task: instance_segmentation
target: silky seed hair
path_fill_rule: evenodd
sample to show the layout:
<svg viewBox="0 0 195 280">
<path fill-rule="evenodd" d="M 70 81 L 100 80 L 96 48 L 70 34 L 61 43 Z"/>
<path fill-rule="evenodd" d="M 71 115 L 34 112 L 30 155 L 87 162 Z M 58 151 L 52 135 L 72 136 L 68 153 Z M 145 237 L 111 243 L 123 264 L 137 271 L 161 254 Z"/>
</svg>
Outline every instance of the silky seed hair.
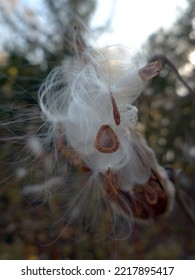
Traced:
<svg viewBox="0 0 195 280">
<path fill-rule="evenodd" d="M 124 154 L 121 149 L 125 150 L 125 145 L 129 145 L 122 135 L 129 133 L 124 128 L 129 118 L 129 125 L 134 125 L 134 121 L 137 117 L 137 110 L 132 106 L 131 110 L 126 104 L 130 105 L 140 94 L 143 88 L 143 81 L 139 78 L 138 70 L 143 64 L 139 54 L 136 60 L 132 53 L 125 48 L 115 46 L 98 52 L 95 52 L 90 50 L 84 53 L 79 61 L 73 58 L 72 63 L 67 69 L 65 64 L 51 73 L 41 89 L 39 95 L 40 104 L 42 111 L 51 124 L 54 128 L 54 133 L 59 123 L 64 134 L 74 150 L 85 157 L 94 154 L 98 154 L 94 144 L 98 133 L 102 125 L 109 125 L 111 130 L 116 126 L 115 119 L 112 111 L 120 110 L 121 126 L 115 132 L 116 136 L 121 139 L 121 148 L 118 153 L 119 155 Z M 70 77 L 66 82 L 66 72 L 72 71 L 72 75 L 68 74 Z M 133 65 L 131 70 L 132 61 L 136 61 L 138 69 Z M 113 105 L 113 100 L 117 103 L 117 107 Z M 112 95 L 113 99 L 111 97 L 110 89 L 112 89 Z M 63 70 L 65 75 L 61 76 Z M 115 157 L 118 162 L 118 155 Z M 59 85 L 64 83 L 64 87 Z"/>
<path fill-rule="evenodd" d="M 68 197 L 64 206 L 65 216 L 69 221 L 80 220 L 86 216 L 94 220 L 97 213 L 93 215 L 95 209 L 100 206 L 108 210 L 112 217 L 118 216 L 126 220 L 129 225 L 136 221 L 145 223 L 169 212 L 173 206 L 174 196 L 174 188 L 165 171 L 158 163 L 152 150 L 144 139 L 136 130 L 137 117 L 138 111 L 135 102 L 142 92 L 147 81 L 158 75 L 161 69 L 161 64 L 158 60 L 147 64 L 143 55 L 125 47 L 117 45 L 100 49 L 85 48 L 83 43 L 76 56 L 71 56 L 63 62 L 61 66 L 53 70 L 45 80 L 39 91 L 39 103 L 48 132 L 45 141 L 54 143 L 54 148 L 58 161 L 62 159 L 70 163 L 73 167 L 68 175 L 71 183 L 65 185 L 61 195 Z"/>
</svg>

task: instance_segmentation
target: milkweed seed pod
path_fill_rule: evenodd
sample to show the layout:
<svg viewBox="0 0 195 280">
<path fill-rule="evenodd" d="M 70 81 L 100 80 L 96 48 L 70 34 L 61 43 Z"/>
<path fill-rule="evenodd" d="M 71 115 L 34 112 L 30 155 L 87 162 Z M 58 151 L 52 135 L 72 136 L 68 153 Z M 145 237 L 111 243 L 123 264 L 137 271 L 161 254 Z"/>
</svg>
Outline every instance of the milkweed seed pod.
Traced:
<svg viewBox="0 0 195 280">
<path fill-rule="evenodd" d="M 158 75 L 162 67 L 158 60 L 147 64 L 143 56 L 119 45 L 97 50 L 89 49 L 83 50 L 75 57 L 71 57 L 60 67 L 51 72 L 39 90 L 39 103 L 45 119 L 48 125 L 48 139 L 54 139 L 56 152 L 59 157 L 63 157 L 70 161 L 73 166 L 79 166 L 82 174 L 86 177 L 79 185 L 79 180 L 75 179 L 77 186 L 77 192 L 68 191 L 73 196 L 68 199 L 74 201 L 68 209 L 74 209 L 74 202 L 77 207 L 86 207 L 91 203 L 87 202 L 97 191 L 101 194 L 106 205 L 119 215 L 123 216 L 126 220 L 147 221 L 169 212 L 173 204 L 174 196 L 174 188 L 165 171 L 157 162 L 154 153 L 143 138 L 136 130 L 137 114 L 138 110 L 134 104 L 135 100 L 139 97 L 144 88 L 145 82 Z M 96 207 L 96 199 L 94 198 L 92 207 Z M 76 173 L 71 175 L 75 178 L 81 174 Z"/>
</svg>

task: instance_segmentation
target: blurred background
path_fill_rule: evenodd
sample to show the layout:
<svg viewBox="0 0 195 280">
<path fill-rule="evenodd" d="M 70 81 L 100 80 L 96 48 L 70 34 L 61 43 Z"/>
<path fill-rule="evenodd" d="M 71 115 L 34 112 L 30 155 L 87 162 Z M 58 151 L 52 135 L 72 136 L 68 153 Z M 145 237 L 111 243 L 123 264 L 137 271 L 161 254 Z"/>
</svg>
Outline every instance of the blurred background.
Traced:
<svg viewBox="0 0 195 280">
<path fill-rule="evenodd" d="M 195 0 L 177 1 L 147 1 L 147 6 L 141 1 L 126 1 L 76 0 L 47 0 L 43 1 L 1 0 L 0 7 L 0 154 L 0 259 L 195 259 L 195 225 L 188 217 L 180 205 L 176 203 L 173 211 L 167 219 L 157 221 L 153 224 L 145 226 L 135 226 L 130 237 L 119 239 L 113 239 L 108 236 L 100 237 L 94 232 L 87 232 L 82 230 L 82 226 L 70 225 L 64 229 L 51 204 L 28 193 L 30 184 L 40 184 L 40 178 L 46 178 L 49 167 L 45 171 L 45 166 L 36 163 L 33 158 L 36 153 L 31 142 L 31 155 L 26 147 L 26 143 L 30 137 L 38 132 L 41 124 L 40 112 L 37 104 L 37 92 L 42 81 L 54 67 L 60 65 L 67 56 L 72 54 L 73 47 L 71 42 L 74 26 L 80 25 L 87 45 L 103 46 L 107 44 L 122 43 L 129 47 L 139 49 L 146 54 L 148 60 L 157 55 L 161 54 L 167 56 L 174 64 L 179 72 L 191 87 L 195 89 Z M 145 136 L 149 144 L 153 148 L 160 163 L 164 166 L 172 166 L 178 173 L 178 183 L 185 201 L 195 214 L 195 95 L 191 94 L 178 80 L 170 67 L 166 66 L 158 77 L 148 83 L 145 90 L 137 102 L 139 109 L 139 119 L 138 128 Z M 108 231 L 106 221 L 103 227 Z"/>
</svg>

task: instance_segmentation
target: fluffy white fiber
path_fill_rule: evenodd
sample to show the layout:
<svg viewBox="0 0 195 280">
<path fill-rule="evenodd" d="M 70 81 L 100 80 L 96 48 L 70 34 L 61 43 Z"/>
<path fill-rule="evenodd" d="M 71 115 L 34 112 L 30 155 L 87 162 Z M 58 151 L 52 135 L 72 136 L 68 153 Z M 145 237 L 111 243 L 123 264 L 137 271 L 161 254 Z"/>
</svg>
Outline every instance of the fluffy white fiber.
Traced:
<svg viewBox="0 0 195 280">
<path fill-rule="evenodd" d="M 56 133 L 56 126 L 61 126 L 63 137 L 67 140 L 69 144 L 86 162 L 89 168 L 96 172 L 103 172 L 110 165 L 114 170 L 118 170 L 128 162 L 130 155 L 126 154 L 131 147 L 131 135 L 129 128 L 135 125 L 137 117 L 137 108 L 131 105 L 139 95 L 143 89 L 143 82 L 139 75 L 138 70 L 144 66 L 145 62 L 139 55 L 135 56 L 130 51 L 125 48 L 117 47 L 112 47 L 98 52 L 90 51 L 90 50 L 83 54 L 80 60 L 71 59 L 72 61 L 53 71 L 48 77 L 40 91 L 40 106 L 47 119 L 54 128 L 53 133 Z M 107 155 L 100 153 L 95 147 L 95 139 L 100 128 L 103 124 L 107 124 L 115 131 L 120 143 L 120 147 L 115 153 Z M 121 117 L 121 122 L 120 127 L 116 125 L 114 120 L 112 111 L 111 94 L 115 98 Z"/>
<path fill-rule="evenodd" d="M 49 139 L 54 139 L 58 153 L 63 153 L 63 148 L 69 151 L 69 157 L 75 165 L 75 157 L 79 166 L 85 166 L 90 172 L 90 179 L 103 195 L 110 205 L 126 216 L 133 214 L 136 218 L 143 219 L 158 216 L 157 210 L 153 208 L 152 203 L 157 204 L 166 200 L 166 204 L 160 214 L 166 212 L 171 206 L 174 192 L 173 187 L 165 172 L 158 164 L 152 151 L 140 135 L 135 130 L 138 109 L 133 104 L 143 90 L 145 81 L 158 74 L 159 69 L 155 63 L 146 65 L 145 59 L 141 54 L 120 46 L 113 46 L 99 50 L 86 49 L 76 57 L 71 57 L 64 62 L 62 66 L 54 70 L 50 74 L 45 81 L 39 91 L 39 101 L 44 119 L 48 124 Z M 135 192 L 135 186 L 147 186 L 148 183 L 149 187 L 145 187 Z M 134 203 L 132 199 L 135 199 L 138 192 L 138 202 Z M 142 199 L 146 200 L 140 205 Z M 146 207 L 147 202 L 151 205 Z M 144 211 L 148 211 L 147 216 Z"/>
</svg>

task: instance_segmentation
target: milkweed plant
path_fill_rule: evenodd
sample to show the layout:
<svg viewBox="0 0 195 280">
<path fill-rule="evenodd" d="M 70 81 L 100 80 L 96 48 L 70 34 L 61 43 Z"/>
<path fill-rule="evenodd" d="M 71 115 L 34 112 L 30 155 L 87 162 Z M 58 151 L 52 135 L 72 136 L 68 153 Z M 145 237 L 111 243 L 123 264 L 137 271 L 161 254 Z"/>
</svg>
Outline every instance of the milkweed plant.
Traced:
<svg viewBox="0 0 195 280">
<path fill-rule="evenodd" d="M 143 135 L 137 130 L 138 114 L 137 99 L 142 93 L 147 82 L 154 78 L 159 74 L 165 63 L 172 64 L 166 57 L 158 56 L 148 63 L 142 53 L 120 45 L 98 48 L 86 47 L 79 30 L 75 28 L 74 41 L 74 54 L 67 57 L 60 66 L 54 69 L 43 82 L 38 92 L 38 101 L 42 123 L 36 134 L 27 137 L 26 146 L 39 164 L 33 164 L 38 173 L 40 162 L 45 168 L 44 183 L 24 186 L 23 193 L 30 196 L 44 194 L 48 199 L 58 196 L 63 222 L 67 225 L 77 222 L 84 224 L 89 228 L 100 225 L 108 217 L 111 222 L 112 228 L 123 227 L 124 223 L 131 230 L 134 223 L 146 224 L 169 214 L 173 208 L 177 191 L 171 169 L 166 169 L 159 164 L 152 149 L 148 145 Z M 183 82 L 176 69 L 172 67 L 179 79 Z"/>
<path fill-rule="evenodd" d="M 97 49 L 86 47 L 78 31 L 76 38 L 76 54 L 65 60 L 62 65 L 51 72 L 42 84 L 38 94 L 39 104 L 44 122 L 43 129 L 44 135 L 42 144 L 37 138 L 29 139 L 28 145 L 37 157 L 41 158 L 43 150 L 45 154 L 52 149 L 52 165 L 61 170 L 61 177 L 51 178 L 38 187 L 39 191 L 49 190 L 52 194 L 58 191 L 63 202 L 64 213 L 63 218 L 69 223 L 76 221 L 88 220 L 86 225 L 90 226 L 103 219 L 106 211 L 114 227 L 121 219 L 131 226 L 135 222 L 146 223 L 168 214 L 174 205 L 175 188 L 166 171 L 158 162 L 153 151 L 148 145 L 145 139 L 138 131 L 136 126 L 138 118 L 138 109 L 135 105 L 137 99 L 144 89 L 145 84 L 160 73 L 163 64 L 158 60 L 147 63 L 143 54 L 119 45 Z M 30 192 L 37 190 L 31 186 Z M 28 185 L 25 192 L 29 191 Z"/>
</svg>

